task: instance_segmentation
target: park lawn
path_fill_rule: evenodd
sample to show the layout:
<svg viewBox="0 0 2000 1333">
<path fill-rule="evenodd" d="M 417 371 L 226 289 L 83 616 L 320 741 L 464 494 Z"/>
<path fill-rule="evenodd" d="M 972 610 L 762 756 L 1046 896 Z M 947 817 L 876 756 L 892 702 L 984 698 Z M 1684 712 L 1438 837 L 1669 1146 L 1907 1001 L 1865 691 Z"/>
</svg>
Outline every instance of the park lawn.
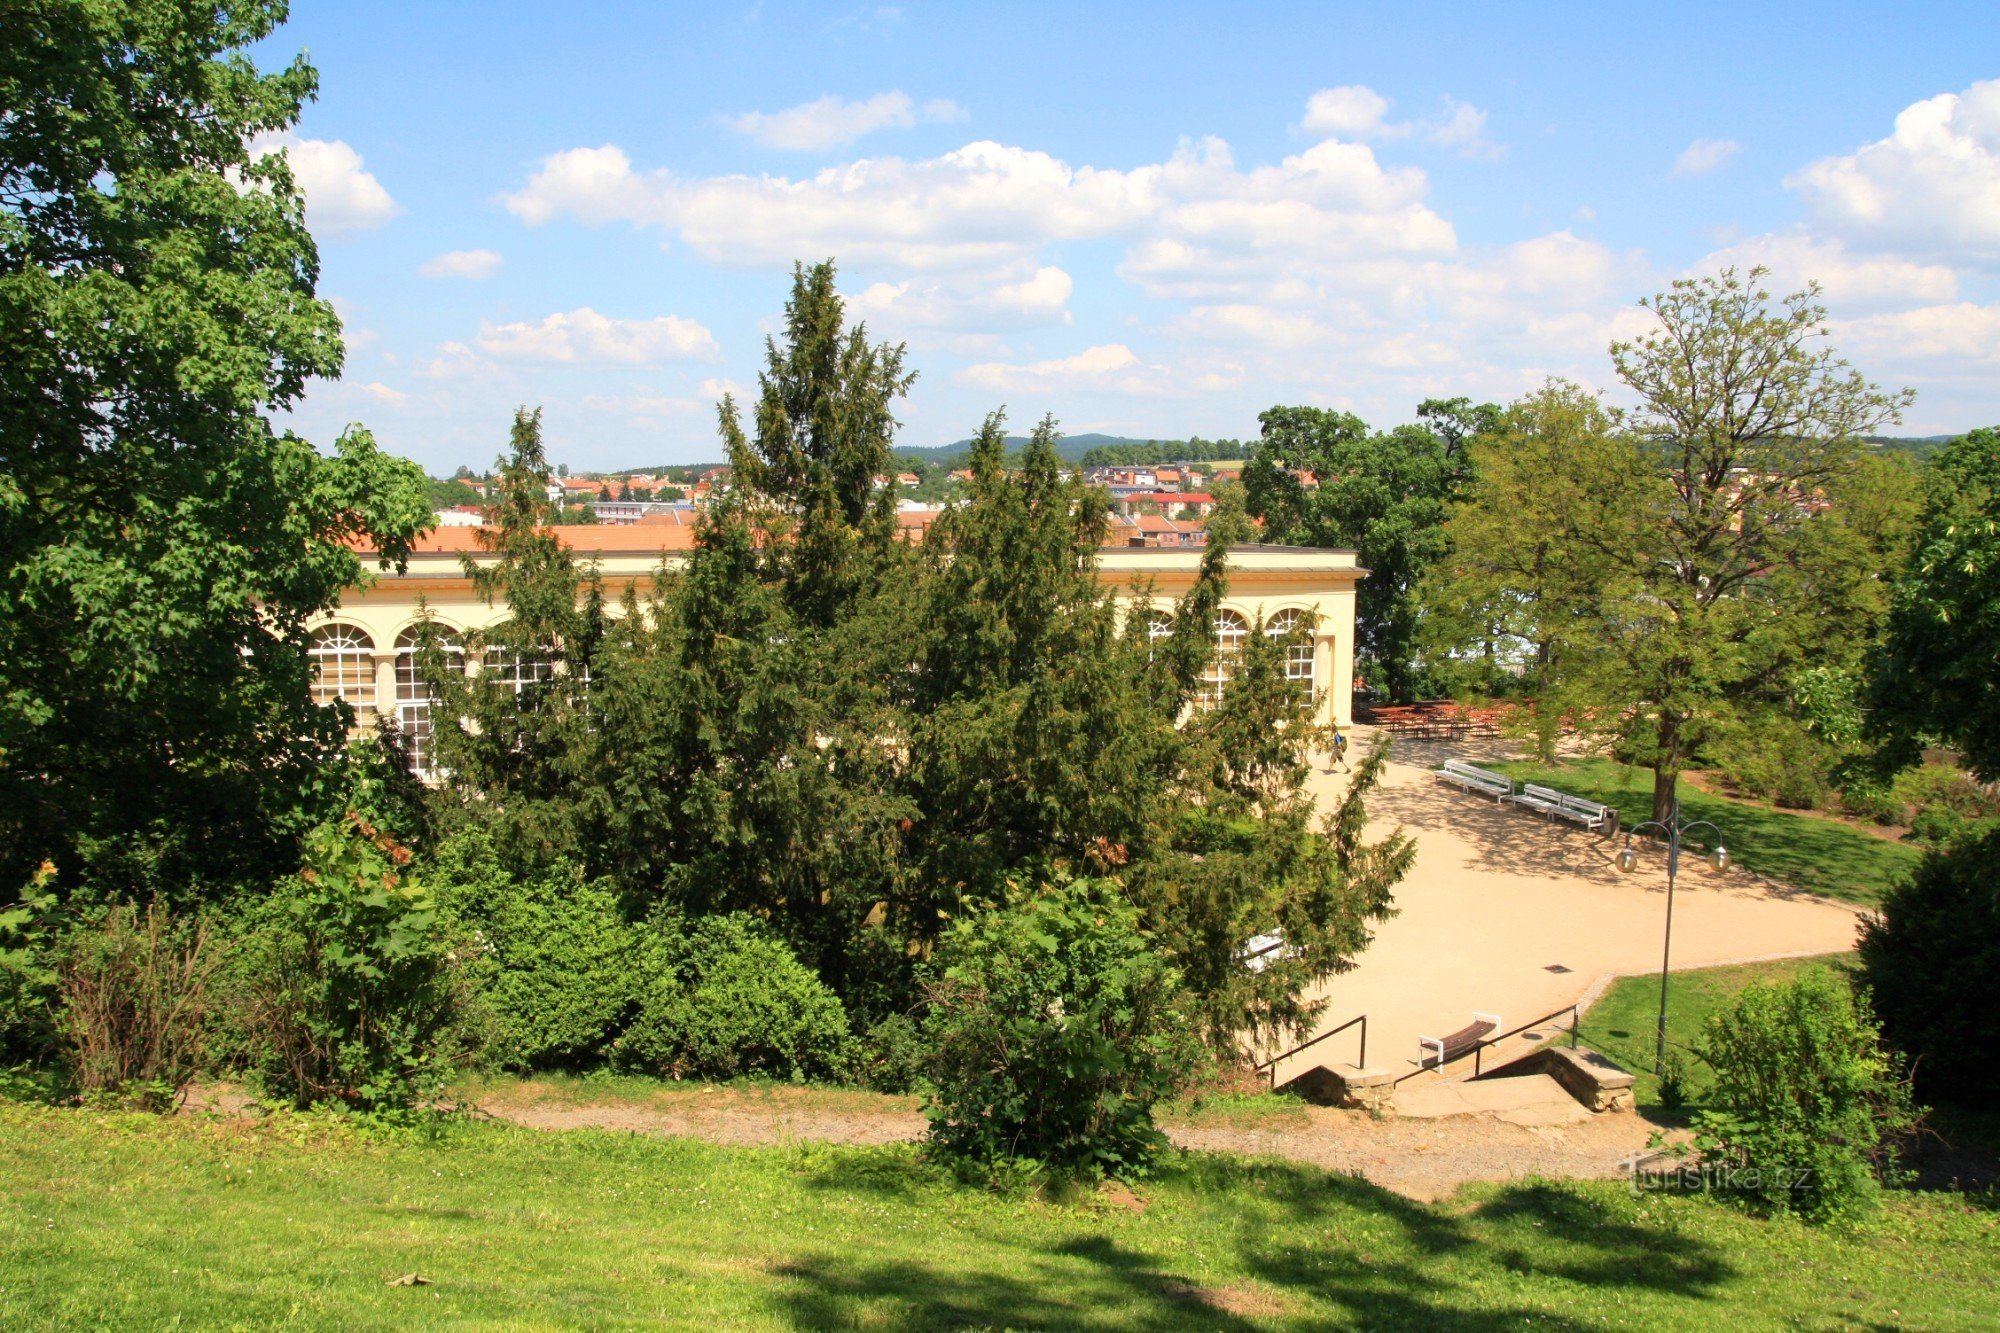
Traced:
<svg viewBox="0 0 2000 1333">
<path fill-rule="evenodd" d="M 1866 906 L 1877 905 L 1888 888 L 1916 865 L 1921 853 L 1918 847 L 1881 837 L 1836 820 L 1780 810 L 1694 789 L 1684 782 L 1680 791 L 1683 819 L 1714 821 L 1736 864 L 1799 889 Z M 1544 765 L 1530 761 L 1500 762 L 1491 767 L 1517 780 L 1550 786 L 1618 809 L 1625 829 L 1651 817 L 1652 772 L 1604 758 Z M 1698 863 L 1691 873 L 1703 873 Z"/>
<path fill-rule="evenodd" d="M 1132 1195 L 1087 1196 L 1072 1204 L 1008 1198 L 954 1184 L 906 1147 L 745 1149 L 590 1130 L 546 1133 L 459 1116 L 430 1133 L 367 1131 L 317 1117 L 170 1119 L 0 1104 L 0 1325 L 19 1329 L 75 1325 L 340 1328 L 697 1326 L 710 1328 L 1014 1326 L 1104 1329 L 1304 1327 L 1507 1328 L 1533 1321 L 1568 1327 L 1991 1326 L 2000 1319 L 2000 1214 L 1955 1195 L 1899 1195 L 1861 1224 L 1817 1231 L 1698 1197 L 1634 1194 L 1616 1182 L 1482 1186 L 1441 1207 L 1416 1204 L 1357 1180 L 1297 1165 L 1195 1154 L 1176 1158 Z"/>
<path fill-rule="evenodd" d="M 1658 1107 L 1658 1080 L 1654 1074 L 1660 978 L 1656 975 L 1619 978 L 1584 1015 L 1579 1028 L 1582 1041 L 1636 1074 L 1635 1096 L 1640 1107 Z M 1708 1017 L 1729 1005 L 1751 983 L 1783 984 L 1814 967 L 1852 974 L 1859 966 L 1853 953 L 1672 972 L 1668 992 L 1668 1033 L 1670 1042 L 1684 1048 L 1695 1043 Z M 1698 1104 L 1712 1081 L 1701 1062 L 1682 1050 L 1690 1098 Z"/>
</svg>

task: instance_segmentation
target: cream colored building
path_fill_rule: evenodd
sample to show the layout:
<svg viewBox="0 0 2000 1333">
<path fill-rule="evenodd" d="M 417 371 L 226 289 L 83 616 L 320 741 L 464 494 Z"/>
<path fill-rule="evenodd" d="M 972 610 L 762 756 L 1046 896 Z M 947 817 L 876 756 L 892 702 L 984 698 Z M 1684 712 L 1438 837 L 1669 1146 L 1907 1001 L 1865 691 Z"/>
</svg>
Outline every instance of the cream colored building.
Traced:
<svg viewBox="0 0 2000 1333">
<path fill-rule="evenodd" d="M 316 620 L 311 634 L 319 702 L 345 698 L 365 726 L 386 712 L 410 735 L 421 764 L 430 730 L 430 701 L 416 670 L 416 625 L 424 611 L 449 632 L 487 628 L 507 618 L 504 605 L 491 606 L 478 597 L 462 563 L 467 556 L 486 561 L 472 528 L 439 528 L 420 540 L 405 573 L 378 572 L 365 587 L 350 590 L 337 610 Z M 1351 723 L 1355 588 L 1365 574 L 1352 551 L 1245 544 L 1231 550 L 1229 590 L 1215 627 L 1224 650 L 1204 683 L 1208 699 L 1227 687 L 1228 650 L 1260 625 L 1282 634 L 1303 617 L 1312 625 L 1311 643 L 1290 649 L 1287 674 L 1310 685 L 1317 719 L 1344 727 Z M 625 526 L 578 526 L 558 530 L 582 562 L 600 572 L 613 608 L 628 585 L 649 586 L 662 562 L 680 561 L 693 544 L 693 527 L 672 523 Z M 1099 556 L 1099 576 L 1130 612 L 1144 606 L 1159 626 L 1196 579 L 1203 553 L 1199 548 L 1110 547 Z"/>
</svg>

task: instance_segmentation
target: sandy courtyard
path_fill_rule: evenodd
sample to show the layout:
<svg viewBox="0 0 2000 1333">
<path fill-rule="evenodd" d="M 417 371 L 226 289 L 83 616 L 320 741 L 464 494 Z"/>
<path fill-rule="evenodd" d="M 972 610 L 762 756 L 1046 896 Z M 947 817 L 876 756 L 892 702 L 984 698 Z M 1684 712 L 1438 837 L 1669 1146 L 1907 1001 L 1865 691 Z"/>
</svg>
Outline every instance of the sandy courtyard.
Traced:
<svg viewBox="0 0 2000 1333">
<path fill-rule="evenodd" d="M 1416 866 L 1395 892 L 1398 915 L 1381 924 L 1355 969 L 1322 987 L 1330 1001 L 1320 1031 L 1364 1012 L 1369 1016 L 1369 1064 L 1399 1072 L 1416 1067 L 1419 1035 L 1444 1035 L 1467 1024 L 1475 1010 L 1497 1014 L 1508 1028 L 1596 995 L 1615 976 L 1659 971 L 1666 910 L 1665 851 L 1648 852 L 1637 871 L 1622 874 L 1611 861 L 1618 843 L 1439 782 L 1431 772 L 1443 759 L 1495 757 L 1500 749 L 1401 741 L 1368 805 L 1370 838 L 1379 838 L 1399 824 L 1417 841 Z M 1674 899 L 1673 970 L 1851 949 L 1857 933 L 1857 910 L 1825 900 L 1775 891 L 1739 868 L 1720 875 L 1696 857 L 1684 857 Z M 1356 1032 L 1351 1030 L 1278 1068 L 1280 1083 L 1314 1063 L 1351 1062 L 1356 1058 Z M 1339 793 L 1345 778 L 1316 770 L 1312 786 L 1323 802 Z M 1363 728 L 1352 735 L 1351 754 L 1365 753 L 1374 737 Z"/>
</svg>

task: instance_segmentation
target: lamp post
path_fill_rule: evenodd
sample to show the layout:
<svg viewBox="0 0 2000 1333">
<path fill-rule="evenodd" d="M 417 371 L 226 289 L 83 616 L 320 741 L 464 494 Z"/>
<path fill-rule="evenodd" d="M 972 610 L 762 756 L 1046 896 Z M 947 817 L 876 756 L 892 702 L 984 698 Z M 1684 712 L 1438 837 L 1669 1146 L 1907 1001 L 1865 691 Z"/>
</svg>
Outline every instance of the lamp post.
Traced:
<svg viewBox="0 0 2000 1333">
<path fill-rule="evenodd" d="M 1667 821 L 1647 820 L 1626 831 L 1625 841 L 1614 860 L 1622 872 L 1634 871 L 1639 861 L 1638 851 L 1633 844 L 1633 837 L 1651 828 L 1665 835 L 1668 843 L 1667 913 L 1661 975 L 1660 1004 L 1657 1023 L 1656 1074 L 1665 1074 L 1668 990 L 1674 895 L 1681 842 L 1685 834 L 1704 827 L 1715 835 L 1714 847 L 1703 857 L 1717 871 L 1726 871 L 1730 863 L 1729 853 L 1721 841 L 1721 830 L 1711 821 L 1681 822 L 1679 801 L 1675 797 Z"/>
</svg>

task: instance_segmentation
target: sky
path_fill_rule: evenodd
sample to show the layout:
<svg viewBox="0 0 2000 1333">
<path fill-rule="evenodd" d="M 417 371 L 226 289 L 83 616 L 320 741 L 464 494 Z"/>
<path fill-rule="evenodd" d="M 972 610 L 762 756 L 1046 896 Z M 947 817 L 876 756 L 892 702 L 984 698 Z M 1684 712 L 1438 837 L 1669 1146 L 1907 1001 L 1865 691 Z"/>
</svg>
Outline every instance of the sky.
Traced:
<svg viewBox="0 0 2000 1333">
<path fill-rule="evenodd" d="M 305 52 L 320 73 L 321 96 L 283 138 L 322 250 L 321 292 L 343 315 L 349 356 L 341 380 L 315 383 L 289 424 L 324 446 L 353 421 L 438 474 L 493 461 L 517 406 L 541 406 L 551 459 L 582 471 L 718 459 L 715 402 L 753 394 L 767 336 L 779 328 L 793 261 L 836 260 L 850 315 L 906 350 L 918 379 L 900 411 L 902 444 L 948 444 L 1002 407 L 1017 430 L 1053 414 L 1066 433 L 1249 439 L 1272 404 L 1339 407 L 1386 428 L 1438 395 L 1507 402 L 1560 375 L 1620 397 L 1606 346 L 1648 327 L 1639 300 L 1681 277 L 1765 264 L 1774 295 L 1821 283 L 1830 343 L 1872 380 L 1918 392 L 1899 434 L 1935 434 L 2000 423 L 2000 5 L 1709 5 L 1278 4 L 534 5 L 295 0 L 291 22 L 253 52 L 269 68 Z"/>
</svg>

